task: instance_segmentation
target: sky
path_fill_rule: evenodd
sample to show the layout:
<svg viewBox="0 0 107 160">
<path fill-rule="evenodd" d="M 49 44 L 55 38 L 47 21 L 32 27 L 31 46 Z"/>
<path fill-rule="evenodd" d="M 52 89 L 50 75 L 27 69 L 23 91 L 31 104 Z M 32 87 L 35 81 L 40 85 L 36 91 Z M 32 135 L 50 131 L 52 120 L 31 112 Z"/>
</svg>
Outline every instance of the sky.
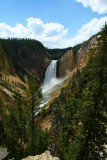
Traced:
<svg viewBox="0 0 107 160">
<path fill-rule="evenodd" d="M 0 38 L 29 38 L 38 40 L 43 43 L 44 46 L 48 48 L 61 48 L 72 47 L 86 40 L 87 40 L 93 35 L 100 31 L 100 30 L 107 21 L 107 0 L 0 0 Z"/>
</svg>

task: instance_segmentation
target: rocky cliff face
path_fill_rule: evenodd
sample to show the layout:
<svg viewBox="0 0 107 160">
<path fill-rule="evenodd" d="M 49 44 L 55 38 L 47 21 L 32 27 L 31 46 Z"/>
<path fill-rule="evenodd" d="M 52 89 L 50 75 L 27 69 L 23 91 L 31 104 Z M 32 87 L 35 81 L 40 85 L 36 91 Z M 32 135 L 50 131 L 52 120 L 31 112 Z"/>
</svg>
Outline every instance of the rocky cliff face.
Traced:
<svg viewBox="0 0 107 160">
<path fill-rule="evenodd" d="M 59 59 L 58 64 L 58 77 L 63 77 L 67 75 L 69 75 L 70 72 L 75 68 L 76 62 L 76 58 L 72 50 L 72 49 L 68 51 L 60 58 L 62 59 Z"/>
<path fill-rule="evenodd" d="M 56 157 L 52 157 L 49 151 L 44 152 L 43 154 L 35 156 L 30 156 L 26 158 L 22 159 L 23 160 L 60 160 L 60 159 Z"/>
<path fill-rule="evenodd" d="M 97 44 L 97 40 L 96 37 L 93 37 L 91 38 L 87 41 L 86 41 L 82 44 L 80 49 L 79 50 L 77 54 L 77 65 L 76 66 L 80 69 L 81 69 L 87 64 L 90 51 L 90 49 L 94 48 L 94 46 L 95 48 Z"/>
<path fill-rule="evenodd" d="M 85 43 L 82 43 L 80 48 L 77 53 L 74 53 L 72 49 L 68 51 L 59 59 L 58 64 L 58 77 L 63 77 L 70 74 L 75 68 L 77 68 L 81 69 L 85 66 L 88 61 L 89 53 L 90 53 L 90 49 L 91 49 L 97 46 L 97 39 L 95 36 L 89 39 L 90 40 L 83 42 Z"/>
</svg>

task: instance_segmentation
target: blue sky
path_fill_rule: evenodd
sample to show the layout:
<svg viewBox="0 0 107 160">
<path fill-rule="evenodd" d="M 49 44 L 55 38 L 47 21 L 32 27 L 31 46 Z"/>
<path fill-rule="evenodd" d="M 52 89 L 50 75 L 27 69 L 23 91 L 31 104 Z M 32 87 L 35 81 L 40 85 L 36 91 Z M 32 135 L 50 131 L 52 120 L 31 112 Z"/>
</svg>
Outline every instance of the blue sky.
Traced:
<svg viewBox="0 0 107 160">
<path fill-rule="evenodd" d="M 71 46 L 73 46 L 86 40 L 92 36 L 92 35 L 96 34 L 107 20 L 107 0 L 0 0 L 0 37 L 3 38 L 13 37 L 22 38 L 31 38 L 36 39 L 42 42 L 46 47 L 51 48 L 63 48 Z"/>
</svg>

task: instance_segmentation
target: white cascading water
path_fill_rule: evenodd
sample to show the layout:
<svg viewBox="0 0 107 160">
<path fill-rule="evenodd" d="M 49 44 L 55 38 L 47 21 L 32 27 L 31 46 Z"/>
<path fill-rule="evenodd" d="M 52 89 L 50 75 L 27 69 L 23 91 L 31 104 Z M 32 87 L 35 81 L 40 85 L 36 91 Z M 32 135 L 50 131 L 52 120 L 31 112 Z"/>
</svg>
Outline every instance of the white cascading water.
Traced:
<svg viewBox="0 0 107 160">
<path fill-rule="evenodd" d="M 57 60 L 53 60 L 49 65 L 47 68 L 45 75 L 44 84 L 44 85 L 50 82 L 50 80 L 54 78 L 55 80 L 56 78 L 56 70 L 57 64 Z"/>
<path fill-rule="evenodd" d="M 50 98 L 50 94 L 57 88 L 55 86 L 62 82 L 64 79 L 61 79 L 57 78 L 56 74 L 57 70 L 57 60 L 52 60 L 50 64 L 48 66 L 46 70 L 45 75 L 44 81 L 41 87 L 43 96 L 43 99 L 40 104 L 38 108 L 38 111 L 35 112 L 35 116 L 42 111 L 42 108 L 45 107 L 43 106 L 47 104 Z"/>
<path fill-rule="evenodd" d="M 50 64 L 48 66 L 46 70 L 45 75 L 44 81 L 41 87 L 42 89 L 43 99 L 40 105 L 39 104 L 38 112 L 35 113 L 35 117 L 40 111 L 41 113 L 41 109 L 45 106 L 43 105 L 47 104 L 50 98 L 50 95 L 55 88 L 55 86 L 63 81 L 62 79 L 57 78 L 56 74 L 57 68 L 57 60 L 52 60 Z"/>
<path fill-rule="evenodd" d="M 42 88 L 43 100 L 41 103 L 40 107 L 42 108 L 49 100 L 50 98 L 50 93 L 54 90 L 56 85 L 58 84 L 63 80 L 61 80 L 58 78 L 57 78 L 56 74 L 57 70 L 57 60 L 52 60 L 50 64 L 48 66 L 45 73 L 45 77 L 43 83 L 41 87 Z"/>
<path fill-rule="evenodd" d="M 48 67 L 47 68 L 45 75 L 44 81 L 42 87 L 42 93 L 44 94 L 51 91 L 52 88 L 57 84 L 58 84 L 59 80 L 56 76 L 57 64 L 57 60 L 52 60 Z"/>
</svg>

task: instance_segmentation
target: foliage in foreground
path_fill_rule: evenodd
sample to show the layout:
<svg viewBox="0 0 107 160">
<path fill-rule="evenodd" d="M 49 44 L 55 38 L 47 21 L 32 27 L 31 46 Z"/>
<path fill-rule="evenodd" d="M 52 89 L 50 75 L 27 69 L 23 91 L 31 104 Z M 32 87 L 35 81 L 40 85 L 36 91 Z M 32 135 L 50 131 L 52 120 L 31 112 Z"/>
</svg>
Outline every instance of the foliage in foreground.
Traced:
<svg viewBox="0 0 107 160">
<path fill-rule="evenodd" d="M 50 135 L 51 135 L 51 143 L 50 147 L 52 154 L 59 156 L 63 160 L 104 160 L 107 155 L 104 144 L 107 144 L 107 81 L 107 25 L 105 25 L 100 34 L 102 36 L 98 38 L 98 44 L 97 48 L 93 48 L 90 52 L 90 59 L 87 65 L 81 72 L 77 69 L 77 73 L 73 76 L 71 87 L 69 87 L 67 91 L 63 91 L 57 102 L 52 105 L 53 114 L 52 112 L 52 123 L 53 123 Z M 0 98 L 0 122 L 2 127 L 0 131 L 0 143 L 8 148 L 10 153 L 7 159 L 15 157 L 15 160 L 19 160 L 23 157 L 25 157 L 28 155 L 34 155 L 39 154 L 43 152 L 47 149 L 48 143 L 47 133 L 41 130 L 40 126 L 34 123 L 34 112 L 35 106 L 37 106 L 39 102 L 38 100 L 41 98 L 40 91 L 34 80 L 35 79 L 30 78 L 29 87 L 30 85 L 29 91 L 28 98 L 21 97 L 20 95 L 17 95 L 14 105 L 5 108 L 5 105 Z M 5 62 L 8 66 L 6 60 Z M 3 66 L 3 64 L 0 65 Z"/>
<path fill-rule="evenodd" d="M 19 94 L 16 95 L 14 103 L 6 106 L 5 103 L 4 104 L 1 98 L 0 101 L 0 126 L 2 127 L 0 130 L 0 145 L 6 147 L 8 150 L 9 154 L 7 158 L 8 159 L 13 158 L 16 160 L 20 160 L 20 159 L 29 155 L 34 155 L 39 154 L 43 152 L 47 149 L 48 143 L 47 139 L 48 135 L 48 133 L 47 132 L 42 130 L 40 126 L 35 122 L 35 113 L 40 102 L 41 98 L 41 92 L 39 86 L 35 77 L 31 76 L 29 78 L 29 89 L 28 89 L 26 94 L 28 95 L 27 97 L 23 97 Z"/>
<path fill-rule="evenodd" d="M 53 113 L 52 144 L 51 149 L 52 147 L 52 153 L 61 157 L 61 160 L 100 160 L 104 160 L 107 155 L 105 146 L 107 143 L 107 25 L 105 25 L 100 34 L 101 35 L 97 37 L 98 43 L 97 47 L 93 47 L 90 52 L 90 57 L 89 61 L 87 65 L 81 72 L 77 69 L 77 73 L 73 76 L 71 87 L 67 91 L 63 91 L 62 95 L 59 97 L 57 102 L 53 106 Z M 57 121 L 57 126 L 56 124 Z"/>
</svg>

